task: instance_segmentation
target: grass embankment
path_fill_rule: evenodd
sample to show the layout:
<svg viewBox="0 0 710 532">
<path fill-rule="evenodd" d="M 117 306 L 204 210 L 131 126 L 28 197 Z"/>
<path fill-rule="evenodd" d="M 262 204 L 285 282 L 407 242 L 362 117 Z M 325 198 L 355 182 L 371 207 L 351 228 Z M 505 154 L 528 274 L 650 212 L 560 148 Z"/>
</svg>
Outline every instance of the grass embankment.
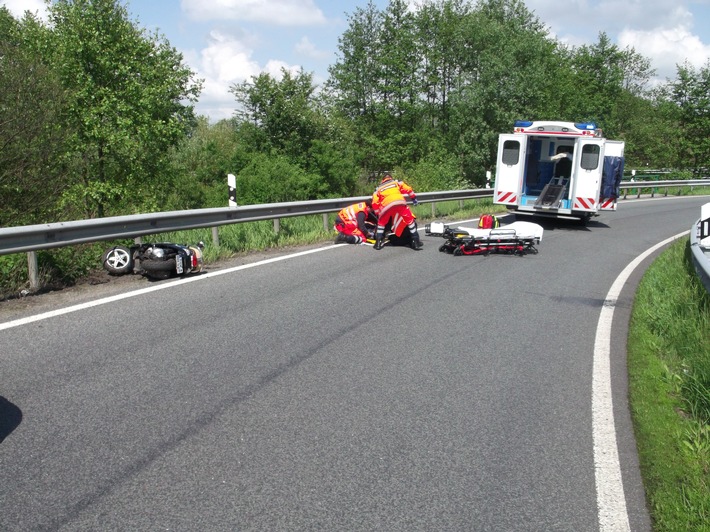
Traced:
<svg viewBox="0 0 710 532">
<path fill-rule="evenodd" d="M 710 531 L 710 297 L 694 271 L 687 237 L 673 244 L 647 270 L 637 291 L 632 314 L 628 342 L 629 390 L 642 474 L 655 531 Z"/>
</svg>

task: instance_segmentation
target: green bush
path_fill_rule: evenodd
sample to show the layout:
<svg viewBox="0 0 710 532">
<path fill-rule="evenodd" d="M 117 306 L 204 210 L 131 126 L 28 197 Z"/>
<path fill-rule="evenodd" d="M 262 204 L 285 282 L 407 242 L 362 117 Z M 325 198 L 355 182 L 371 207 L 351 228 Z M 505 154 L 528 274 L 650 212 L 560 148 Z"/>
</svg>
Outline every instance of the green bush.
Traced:
<svg viewBox="0 0 710 532">
<path fill-rule="evenodd" d="M 270 156 L 259 153 L 255 153 L 247 166 L 236 175 L 236 191 L 237 203 L 241 205 L 285 202 L 292 201 L 303 201 L 318 198 L 325 187 L 318 176 L 306 172 L 282 156 Z"/>
</svg>

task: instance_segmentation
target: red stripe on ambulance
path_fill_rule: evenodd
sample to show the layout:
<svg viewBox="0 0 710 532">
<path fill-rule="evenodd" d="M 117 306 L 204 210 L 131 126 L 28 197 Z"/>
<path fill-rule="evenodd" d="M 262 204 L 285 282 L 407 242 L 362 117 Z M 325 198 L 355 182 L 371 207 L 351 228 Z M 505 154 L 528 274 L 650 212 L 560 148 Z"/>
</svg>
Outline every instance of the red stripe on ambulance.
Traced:
<svg viewBox="0 0 710 532">
<path fill-rule="evenodd" d="M 515 193 L 508 191 L 509 192 L 498 192 L 498 197 L 496 201 L 500 203 L 504 203 L 515 204 L 517 200 Z"/>
<path fill-rule="evenodd" d="M 616 210 L 616 201 L 612 198 L 605 198 L 607 199 L 603 199 L 600 205 L 601 209 L 614 210 Z"/>
<path fill-rule="evenodd" d="M 594 198 L 586 198 L 576 197 L 574 203 L 574 207 L 572 208 L 579 209 L 594 209 L 596 204 L 596 203 Z"/>
</svg>

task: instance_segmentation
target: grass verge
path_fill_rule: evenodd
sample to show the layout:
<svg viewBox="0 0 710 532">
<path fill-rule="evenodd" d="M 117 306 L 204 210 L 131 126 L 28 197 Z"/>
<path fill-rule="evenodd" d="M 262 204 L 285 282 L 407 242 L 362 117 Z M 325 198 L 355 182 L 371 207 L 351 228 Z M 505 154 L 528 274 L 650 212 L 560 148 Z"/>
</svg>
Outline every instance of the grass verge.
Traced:
<svg viewBox="0 0 710 532">
<path fill-rule="evenodd" d="M 693 266 L 687 238 L 674 243 L 647 270 L 638 288 L 632 312 L 628 343 L 629 387 L 631 408 L 645 489 L 655 531 L 710 531 L 710 387 L 710 297 L 698 279 Z"/>
</svg>

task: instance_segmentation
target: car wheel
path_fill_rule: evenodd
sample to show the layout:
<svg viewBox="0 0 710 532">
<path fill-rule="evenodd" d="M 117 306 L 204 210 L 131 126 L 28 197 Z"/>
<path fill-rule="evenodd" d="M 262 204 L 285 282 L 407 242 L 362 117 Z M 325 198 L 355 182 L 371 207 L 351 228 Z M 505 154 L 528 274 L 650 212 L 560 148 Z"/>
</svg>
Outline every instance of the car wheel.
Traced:
<svg viewBox="0 0 710 532">
<path fill-rule="evenodd" d="M 102 259 L 103 266 L 111 275 L 120 275 L 128 273 L 133 270 L 133 259 L 130 251 L 127 247 L 121 246 L 114 246 L 114 247 L 105 252 Z"/>
</svg>

